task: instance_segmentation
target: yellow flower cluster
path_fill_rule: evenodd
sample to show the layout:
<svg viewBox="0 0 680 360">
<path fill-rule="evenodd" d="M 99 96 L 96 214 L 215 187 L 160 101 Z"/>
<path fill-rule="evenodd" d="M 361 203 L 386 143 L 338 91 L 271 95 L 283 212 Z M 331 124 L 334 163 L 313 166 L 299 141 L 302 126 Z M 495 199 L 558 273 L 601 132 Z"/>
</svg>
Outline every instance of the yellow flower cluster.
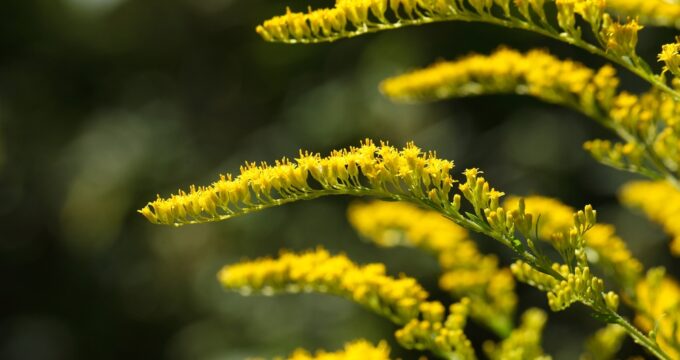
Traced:
<svg viewBox="0 0 680 360">
<path fill-rule="evenodd" d="M 601 265 L 605 272 L 609 272 L 625 287 L 632 287 L 642 274 L 643 267 L 639 260 L 633 256 L 622 239 L 616 235 L 614 227 L 606 224 L 594 224 L 584 236 L 585 242 L 591 262 Z M 529 196 L 524 199 L 526 212 L 533 214 L 535 218 L 540 216 L 538 223 L 538 236 L 545 240 L 551 239 L 553 234 L 565 231 L 573 224 L 573 217 L 574 209 L 554 199 L 540 196 Z M 518 207 L 520 197 L 508 197 L 504 203 L 505 207 L 512 209 Z"/>
<path fill-rule="evenodd" d="M 295 201 L 337 194 L 369 195 L 399 199 L 406 197 L 425 199 L 434 205 L 449 206 L 448 194 L 455 182 L 449 172 L 454 166 L 453 162 L 437 158 L 434 153 L 424 153 L 412 143 L 408 143 L 401 151 L 385 143 L 378 145 L 367 139 L 360 146 L 333 152 L 326 157 L 301 151 L 299 157 L 294 162 L 284 158 L 273 165 L 249 163 L 242 167 L 240 175 L 234 178 L 229 174 L 221 176 L 220 180 L 206 187 L 191 186 L 189 192 L 182 191 L 166 199 L 158 198 L 139 211 L 151 222 L 159 224 L 180 225 L 222 220 L 254 211 Z"/>
<path fill-rule="evenodd" d="M 397 279 L 385 275 L 385 265 L 378 263 L 359 266 L 343 255 L 332 256 L 328 251 L 321 249 L 300 254 L 282 253 L 278 259 L 265 258 L 226 266 L 219 272 L 218 277 L 224 288 L 239 290 L 243 293 L 256 292 L 268 294 L 279 292 L 295 292 L 310 291 L 327 293 L 345 297 L 370 309 L 375 312 L 384 316 L 399 324 L 404 324 L 419 316 L 421 306 L 425 301 L 428 295 L 415 279 L 403 276 Z"/>
<path fill-rule="evenodd" d="M 680 76 L 680 37 L 676 37 L 676 42 L 674 43 L 666 44 L 662 46 L 662 52 L 658 56 L 658 61 L 665 63 L 664 71 L 669 71 L 675 76 Z M 676 5 L 678 8 L 680 11 L 680 5 Z M 680 20 L 680 15 L 678 17 Z"/>
<path fill-rule="evenodd" d="M 409 101 L 422 101 L 483 94 L 508 93 L 529 94 L 550 102 L 582 107 L 589 113 L 598 114 L 598 107 L 609 108 L 614 95 L 617 82 L 613 68 L 605 66 L 598 73 L 579 63 L 567 60 L 561 60 L 542 50 L 532 50 L 525 54 L 509 49 L 502 48 L 489 55 L 473 55 L 454 61 L 439 62 L 427 68 L 385 80 L 381 85 L 382 92 L 394 100 Z"/>
<path fill-rule="evenodd" d="M 576 266 L 572 271 L 567 264 L 553 264 L 553 270 L 559 273 L 564 279 L 560 281 L 548 275 L 537 270 L 520 260 L 511 265 L 511 269 L 517 280 L 524 282 L 541 290 L 547 292 L 549 306 L 554 311 L 564 310 L 575 302 L 581 302 L 593 307 L 603 309 L 607 308 L 616 311 L 619 304 L 619 299 L 617 294 L 611 291 L 604 293 L 604 283 L 601 279 L 591 274 L 589 267 L 585 266 Z"/>
<path fill-rule="evenodd" d="M 476 358 L 472 344 L 462 331 L 465 326 L 470 304 L 470 299 L 464 298 L 458 303 L 452 304 L 449 309 L 449 314 L 444 320 L 443 315 L 443 308 L 440 304 L 436 306 L 435 316 L 427 315 L 428 309 L 423 309 L 423 320 L 413 319 L 401 329 L 397 330 L 395 336 L 401 345 L 408 349 L 425 350 L 430 350 L 440 357 L 450 359 L 461 359 L 472 360 Z"/>
<path fill-rule="evenodd" d="M 639 16 L 643 22 L 658 25 L 680 27 L 680 4 L 671 0 L 607 0 L 607 7 L 615 12 L 633 17 Z"/>
<path fill-rule="evenodd" d="M 602 280 L 591 273 L 586 257 L 585 236 L 596 224 L 596 213 L 589 204 L 584 210 L 571 214 L 572 226 L 552 234 L 551 239 L 553 246 L 560 253 L 565 264 L 553 263 L 551 267 L 551 275 L 544 271 L 540 271 L 521 259 L 510 267 L 517 280 L 527 283 L 547 293 L 549 306 L 554 311 L 559 311 L 565 309 L 575 302 L 584 303 L 599 312 L 616 311 L 619 301 L 618 295 L 613 292 L 604 293 L 604 284 Z M 526 201 L 519 201 L 518 208 L 528 212 Z M 560 216 L 554 216 L 553 221 L 558 220 Z"/>
<path fill-rule="evenodd" d="M 542 50 L 532 50 L 525 54 L 509 49 L 500 49 L 490 55 L 472 55 L 455 61 L 439 62 L 427 68 L 398 76 L 383 81 L 381 88 L 384 94 L 396 101 L 425 101 L 476 95 L 513 93 L 533 96 L 548 102 L 570 107 L 591 117 L 606 127 L 614 129 L 626 142 L 613 144 L 605 140 L 597 140 L 585 143 L 585 148 L 598 160 L 608 165 L 654 177 L 670 173 L 680 176 L 680 103 L 671 96 L 655 89 L 638 96 L 626 92 L 616 93 L 619 82 L 612 67 L 605 66 L 595 71 L 579 63 L 568 60 L 560 60 Z M 667 44 L 661 56 L 669 70 L 680 72 L 680 55 L 676 55 L 680 44 Z M 612 38 L 632 36 L 628 31 L 618 30 Z M 658 158 L 664 163 L 660 169 Z"/>
<path fill-rule="evenodd" d="M 484 350 L 490 360 L 517 360 L 532 359 L 537 360 L 541 359 L 546 360 L 551 358 L 544 354 L 541 345 L 543 329 L 547 320 L 547 316 L 543 310 L 533 308 L 526 311 L 522 316 L 521 325 L 517 328 L 505 339 L 499 344 L 495 344 L 490 341 L 484 342 Z"/>
<path fill-rule="evenodd" d="M 345 344 L 345 345 L 343 350 L 335 352 L 318 351 L 314 354 L 311 354 L 307 351 L 303 349 L 298 349 L 285 359 L 290 360 L 389 360 L 390 350 L 388 344 L 384 341 L 379 342 L 377 346 L 376 346 L 365 340 L 356 340 Z"/>
<path fill-rule="evenodd" d="M 678 177 L 680 173 L 680 120 L 680 103 L 671 96 L 655 89 L 639 95 L 634 95 L 626 92 L 622 92 L 613 98 L 612 106 L 608 109 L 607 122 L 616 129 L 626 141 L 626 144 L 619 143 L 612 145 L 609 141 L 597 140 L 585 143 L 585 147 L 597 160 L 614 167 L 640 173 L 648 177 L 655 178 L 662 176 Z"/>
<path fill-rule="evenodd" d="M 669 354 L 672 359 L 680 359 L 680 285 L 674 280 L 664 274 L 663 269 L 651 269 L 644 281 L 640 281 L 636 289 L 637 304 L 640 309 L 637 314 L 635 321 L 643 330 L 656 332 L 656 339 L 660 347 Z"/>
<path fill-rule="evenodd" d="M 616 354 L 620 349 L 626 334 L 625 329 L 619 325 L 615 324 L 610 324 L 599 330 L 587 340 L 585 352 L 580 358 L 580 360 L 612 360 L 616 359 Z"/>
<path fill-rule="evenodd" d="M 634 19 L 625 25 L 614 22 L 610 16 L 604 12 L 605 0 L 556 0 L 558 25 L 566 32 L 563 36 L 558 36 L 555 31 L 546 26 L 545 0 L 462 0 L 458 1 L 442 0 L 421 1 L 411 0 L 336 0 L 333 8 L 310 10 L 306 13 L 287 11 L 285 15 L 275 16 L 256 28 L 257 32 L 264 40 L 291 43 L 310 43 L 334 40 L 351 37 L 375 31 L 393 29 L 404 26 L 451 20 L 480 21 L 537 31 L 558 38 L 564 37 L 572 39 L 572 43 L 582 40 L 580 27 L 576 26 L 577 14 L 588 23 L 600 42 L 607 45 L 607 49 L 621 56 L 635 57 L 635 46 L 637 42 L 637 31 L 641 28 Z M 537 16 L 542 22 L 535 22 Z"/>
<path fill-rule="evenodd" d="M 680 191 L 668 182 L 664 181 L 636 181 L 628 184 L 623 187 L 620 192 L 620 199 L 622 203 L 628 206 L 640 208 L 650 219 L 662 225 L 665 231 L 673 237 L 670 247 L 671 253 L 680 257 Z"/>
<path fill-rule="evenodd" d="M 440 287 L 458 297 L 469 297 L 471 301 L 470 307 L 471 317 L 501 334 L 507 334 L 512 327 L 512 319 L 517 301 L 514 291 L 515 283 L 508 269 L 499 269 L 496 256 L 481 254 L 465 229 L 457 225 L 437 212 L 420 208 L 414 205 L 401 202 L 372 201 L 368 203 L 353 203 L 348 209 L 348 217 L 353 227 L 363 236 L 381 246 L 411 246 L 421 248 L 437 256 L 443 272 L 440 282 Z"/>
<path fill-rule="evenodd" d="M 593 158 L 604 164 L 618 169 L 627 170 L 634 172 L 642 173 L 647 176 L 652 177 L 656 175 L 644 166 L 646 148 L 643 144 L 636 142 L 631 142 L 625 143 L 617 142 L 613 143 L 608 140 L 597 139 L 584 142 L 583 148 L 590 153 Z"/>
</svg>

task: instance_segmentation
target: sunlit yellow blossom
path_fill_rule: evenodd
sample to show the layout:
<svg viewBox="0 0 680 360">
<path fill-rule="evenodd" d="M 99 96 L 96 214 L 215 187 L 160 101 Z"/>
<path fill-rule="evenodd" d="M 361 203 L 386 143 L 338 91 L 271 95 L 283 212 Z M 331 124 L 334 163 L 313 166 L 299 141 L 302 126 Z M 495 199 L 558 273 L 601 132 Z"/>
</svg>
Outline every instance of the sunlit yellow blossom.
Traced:
<svg viewBox="0 0 680 360">
<path fill-rule="evenodd" d="M 535 359 L 550 359 L 549 356 L 544 355 L 543 350 L 541 345 L 543 329 L 547 320 L 547 316 L 543 310 L 533 308 L 526 311 L 522 316 L 521 325 L 517 328 L 505 339 L 499 344 L 495 344 L 490 341 L 484 342 L 484 350 L 490 360 L 512 360 Z"/>
<path fill-rule="evenodd" d="M 403 101 L 422 101 L 483 94 L 504 93 L 530 94 L 550 102 L 572 104 L 583 104 L 588 106 L 587 112 L 595 113 L 611 99 L 611 82 L 602 77 L 614 78 L 614 71 L 609 67 L 605 67 L 598 73 L 579 63 L 568 60 L 561 60 L 542 50 L 532 50 L 525 54 L 509 49 L 500 49 L 489 55 L 472 55 L 455 61 L 439 62 L 427 68 L 385 80 L 381 85 L 381 90 L 390 98 Z"/>
<path fill-rule="evenodd" d="M 282 292 L 300 292 L 305 291 L 324 292 L 348 298 L 402 325 L 418 316 L 420 305 L 425 302 L 428 295 L 415 279 L 403 276 L 397 279 L 385 275 L 385 266 L 379 263 L 362 266 L 356 265 L 344 255 L 331 256 L 326 250 L 319 250 L 298 254 L 283 252 L 278 259 L 265 258 L 226 266 L 220 271 L 218 278 L 225 288 L 238 290 L 244 293 L 253 292 L 269 293 Z"/>
<path fill-rule="evenodd" d="M 648 274 L 647 278 L 639 283 L 636 289 L 637 301 L 641 311 L 639 311 L 635 319 L 636 323 L 642 328 L 647 331 L 653 330 L 658 322 L 657 335 L 657 340 L 662 349 L 665 351 L 674 359 L 680 358 L 680 323 L 680 285 L 672 279 L 666 276 L 658 269 L 652 269 Z"/>
<path fill-rule="evenodd" d="M 637 22 L 637 20 L 633 19 L 625 23 L 621 23 L 611 20 L 611 18 L 608 14 L 604 14 L 602 21 L 603 25 L 601 30 L 600 35 L 606 45 L 606 49 L 617 56 L 635 59 L 637 58 L 635 51 L 638 39 L 638 32 L 644 27 Z"/>
<path fill-rule="evenodd" d="M 158 198 L 139 211 L 152 223 L 180 225 L 222 220 L 254 211 L 295 201 L 315 198 L 326 195 L 348 194 L 353 195 L 370 195 L 390 198 L 415 197 L 442 206 L 449 204 L 449 193 L 455 182 L 449 172 L 454 166 L 453 162 L 437 158 L 434 153 L 424 153 L 412 143 L 408 143 L 401 151 L 382 142 L 379 146 L 366 139 L 360 146 L 334 151 L 327 157 L 300 151 L 300 156 L 293 162 L 285 158 L 272 165 L 249 163 L 241 167 L 241 175 L 234 177 L 230 174 L 224 175 L 210 186 L 200 187 L 191 186 L 188 192 L 182 191 L 166 199 Z"/>
<path fill-rule="evenodd" d="M 344 344 L 344 349 L 336 352 L 317 351 L 314 355 L 303 349 L 298 349 L 285 359 L 289 360 L 389 360 L 390 350 L 388 344 L 384 341 L 382 341 L 376 346 L 365 340 L 358 340 Z"/>
<path fill-rule="evenodd" d="M 589 256 L 591 261 L 602 266 L 605 271 L 610 273 L 626 287 L 632 286 L 642 274 L 643 266 L 631 253 L 622 239 L 616 235 L 614 227 L 606 224 L 595 224 L 584 236 Z M 572 225 L 574 209 L 554 199 L 540 196 L 530 196 L 524 198 L 526 211 L 538 217 L 538 236 L 545 240 L 551 239 L 552 234 L 564 231 Z M 504 203 L 504 206 L 511 209 L 517 207 L 520 197 L 508 197 Z"/>
<path fill-rule="evenodd" d="M 429 349 L 442 358 L 451 359 L 461 359 L 472 360 L 476 359 L 475 353 L 471 343 L 463 332 L 467 319 L 470 303 L 470 299 L 464 298 L 458 303 L 452 304 L 449 309 L 449 315 L 444 319 L 413 319 L 402 328 L 396 331 L 395 336 L 401 345 L 408 349 L 424 350 Z"/>
<path fill-rule="evenodd" d="M 467 231 L 435 211 L 422 209 L 414 205 L 401 202 L 373 201 L 369 203 L 353 202 L 348 211 L 348 217 L 353 227 L 363 236 L 381 246 L 412 246 L 421 248 L 436 255 L 442 268 L 443 274 L 440 279 L 440 287 L 458 297 L 468 297 L 472 300 L 470 305 L 471 317 L 502 334 L 509 332 L 512 326 L 512 319 L 517 300 L 514 290 L 515 285 L 512 276 L 507 269 L 499 269 L 496 256 L 479 254 L 475 243 L 470 239 Z"/>
<path fill-rule="evenodd" d="M 628 184 L 623 187 L 620 192 L 620 198 L 623 203 L 629 206 L 639 208 L 652 220 L 662 225 L 665 231 L 673 238 L 670 245 L 671 252 L 676 256 L 680 256 L 680 191 L 668 182 L 664 181 L 636 181 Z"/>
<path fill-rule="evenodd" d="M 666 44 L 662 46 L 662 52 L 658 56 L 658 60 L 664 63 L 664 71 L 669 71 L 675 76 L 680 76 L 680 37 L 677 37 L 675 43 Z M 676 6 L 680 8 L 680 4 Z"/>
</svg>

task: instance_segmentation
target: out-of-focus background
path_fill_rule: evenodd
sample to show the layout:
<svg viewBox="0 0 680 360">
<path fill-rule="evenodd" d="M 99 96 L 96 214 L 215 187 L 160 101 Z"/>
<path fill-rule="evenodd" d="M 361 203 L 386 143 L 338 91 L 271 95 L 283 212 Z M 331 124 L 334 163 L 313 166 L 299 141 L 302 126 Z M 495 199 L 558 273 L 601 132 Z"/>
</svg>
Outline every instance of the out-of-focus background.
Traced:
<svg viewBox="0 0 680 360">
<path fill-rule="evenodd" d="M 580 51 L 529 33 L 476 24 L 446 23 L 375 34 L 329 44 L 296 46 L 265 43 L 252 30 L 262 19 L 284 12 L 286 4 L 297 10 L 328 5 L 330 1 L 270 0 L 3 0 L 0 6 L 0 359 L 239 359 L 250 356 L 268 357 L 290 353 L 295 347 L 336 349 L 351 338 L 389 339 L 396 355 L 411 359 L 419 354 L 400 351 L 393 340 L 394 325 L 345 300 L 319 295 L 244 298 L 221 290 L 214 275 L 222 265 L 248 257 L 274 255 L 282 248 L 302 250 L 321 244 L 335 252 L 343 251 L 359 262 L 384 261 L 392 274 L 405 272 L 420 279 L 437 298 L 451 302 L 436 289 L 437 267 L 433 259 L 412 249 L 380 249 L 361 241 L 344 220 L 348 198 L 329 198 L 289 205 L 226 222 L 175 229 L 148 224 L 136 211 L 159 193 L 165 195 L 194 183 L 207 184 L 225 172 L 236 172 L 241 162 L 296 156 L 298 147 L 321 152 L 358 143 L 361 138 L 385 139 L 399 146 L 409 139 L 457 162 L 457 172 L 469 166 L 481 167 L 497 187 L 514 194 L 541 194 L 558 197 L 576 207 L 592 201 L 604 222 L 613 222 L 647 266 L 664 264 L 677 271 L 666 249 L 666 240 L 659 229 L 616 204 L 616 188 L 631 176 L 596 165 L 580 148 L 583 140 L 612 136 L 586 118 L 568 110 L 518 96 L 491 96 L 424 105 L 398 105 L 383 99 L 376 88 L 381 79 L 443 58 L 452 59 L 474 51 L 488 53 L 502 44 L 523 50 L 539 46 L 597 67 L 604 62 Z M 600 325 L 577 305 L 564 313 L 551 313 L 544 347 L 558 359 L 574 359 L 581 350 L 581 341 Z M 643 32 L 640 51 L 652 62 L 661 42 L 671 41 L 674 30 L 648 29 Z M 536 290 L 520 285 L 521 307 L 546 306 L 545 297 Z M 500 253 L 505 265 L 512 261 L 508 253 L 488 239 L 479 238 L 480 248 Z M 467 331 L 477 344 L 494 336 L 471 323 Z M 645 90 L 645 85 L 623 72 L 624 84 L 633 91 Z M 639 354 L 637 347 L 627 343 L 625 353 Z"/>
</svg>

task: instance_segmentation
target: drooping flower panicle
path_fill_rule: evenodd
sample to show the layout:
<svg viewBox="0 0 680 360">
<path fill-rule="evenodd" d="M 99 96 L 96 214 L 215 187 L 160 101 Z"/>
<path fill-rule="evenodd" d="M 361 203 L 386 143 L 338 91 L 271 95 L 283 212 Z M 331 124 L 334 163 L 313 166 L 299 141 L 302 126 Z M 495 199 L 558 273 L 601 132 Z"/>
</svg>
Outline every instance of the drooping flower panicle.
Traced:
<svg viewBox="0 0 680 360">
<path fill-rule="evenodd" d="M 402 101 L 426 101 L 485 94 L 504 94 L 508 93 L 529 94 L 550 102 L 577 106 L 592 114 L 598 114 L 601 108 L 609 109 L 618 84 L 614 69 L 606 65 L 597 72 L 577 62 L 566 60 L 561 60 L 542 50 L 532 50 L 525 54 L 509 49 L 500 49 L 489 55 L 471 55 L 455 61 L 443 61 L 426 68 L 385 80 L 381 85 L 382 92 L 391 99 Z"/>
<path fill-rule="evenodd" d="M 377 263 L 359 266 L 343 255 L 332 256 L 328 251 L 321 249 L 300 254 L 290 253 L 282 253 L 278 259 L 265 258 L 227 266 L 220 271 L 218 278 L 225 288 L 238 290 L 243 293 L 254 292 L 264 293 L 291 292 L 323 292 L 348 298 L 400 324 L 404 324 L 418 316 L 420 305 L 425 303 L 428 294 L 413 278 L 403 277 L 396 279 L 386 275 L 385 265 Z"/>
</svg>

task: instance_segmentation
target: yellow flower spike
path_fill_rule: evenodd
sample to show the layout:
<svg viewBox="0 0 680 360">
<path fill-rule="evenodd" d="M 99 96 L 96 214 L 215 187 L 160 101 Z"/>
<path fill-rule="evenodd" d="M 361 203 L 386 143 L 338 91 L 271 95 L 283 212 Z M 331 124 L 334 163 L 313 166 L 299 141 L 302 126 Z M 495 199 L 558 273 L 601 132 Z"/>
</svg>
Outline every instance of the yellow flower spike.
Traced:
<svg viewBox="0 0 680 360">
<path fill-rule="evenodd" d="M 267 294 L 279 292 L 293 292 L 307 291 L 324 292 L 348 298 L 386 317 L 399 324 L 403 324 L 418 316 L 420 308 L 429 294 L 413 279 L 406 277 L 396 279 L 385 275 L 385 269 L 383 264 L 356 265 L 343 255 L 332 256 L 325 250 L 319 249 L 315 251 L 298 254 L 284 253 L 277 259 L 259 259 L 226 266 L 220 272 L 218 277 L 224 288 L 238 290 L 244 293 L 259 292 Z"/>
<path fill-rule="evenodd" d="M 542 50 L 533 50 L 524 54 L 510 49 L 500 49 L 489 55 L 472 55 L 455 61 L 441 62 L 426 68 L 385 80 L 381 85 L 382 92 L 393 100 L 402 101 L 424 101 L 483 94 L 504 93 L 530 94 L 549 102 L 564 104 L 583 103 L 593 103 L 585 112 L 596 115 L 610 101 L 612 89 L 608 85 L 612 84 L 613 71 L 612 67 L 604 67 L 599 74 L 581 64 L 566 60 L 560 60 Z M 586 96 L 598 99 L 598 103 L 587 100 Z M 590 92 L 584 90 L 588 88 Z"/>
<path fill-rule="evenodd" d="M 606 273 L 610 273 L 624 288 L 632 287 L 642 275 L 643 267 L 640 261 L 633 256 L 623 240 L 615 234 L 615 229 L 612 225 L 602 224 L 595 224 L 584 235 L 586 250 L 591 262 L 600 265 Z M 538 223 L 538 234 L 541 239 L 547 240 L 552 239 L 552 234 L 560 234 L 572 225 L 574 209 L 554 199 L 540 196 L 531 196 L 523 198 L 512 196 L 506 199 L 503 205 L 510 209 L 519 207 L 520 200 L 524 200 L 525 211 L 541 217 Z M 596 215 L 591 211 L 584 211 L 585 222 L 592 223 L 596 222 Z"/>
<path fill-rule="evenodd" d="M 298 349 L 285 359 L 289 360 L 390 360 L 390 349 L 386 341 L 380 341 L 377 346 L 365 340 L 359 339 L 345 344 L 343 350 L 335 352 L 318 351 L 313 355 L 303 349 Z"/>
<path fill-rule="evenodd" d="M 470 297 L 472 301 L 470 307 L 471 317 L 502 335 L 510 331 L 517 298 L 514 292 L 515 283 L 509 272 L 498 268 L 498 262 L 495 256 L 487 256 L 480 254 L 474 241 L 470 239 L 467 231 L 444 217 L 440 213 L 430 210 L 425 210 L 414 205 L 401 202 L 372 201 L 368 203 L 355 202 L 348 208 L 348 217 L 352 225 L 360 235 L 381 246 L 411 246 L 420 248 L 436 255 L 443 272 L 439 283 L 441 288 L 458 297 Z"/>
<path fill-rule="evenodd" d="M 139 211 L 151 222 L 176 226 L 222 220 L 290 202 L 315 198 L 320 196 L 345 194 L 358 195 L 369 195 L 387 198 L 410 198 L 423 200 L 427 199 L 445 208 L 451 207 L 449 193 L 455 181 L 449 173 L 453 166 L 453 162 L 437 158 L 434 153 L 424 153 L 410 143 L 401 151 L 382 142 L 379 147 L 367 139 L 361 146 L 333 152 L 326 157 L 301 151 L 294 163 L 284 158 L 273 165 L 248 163 L 241 167 L 241 174 L 233 179 L 231 175 L 223 176 L 210 186 L 197 188 L 192 186 L 188 194 L 182 191 L 166 199 L 158 198 Z"/>
<path fill-rule="evenodd" d="M 660 224 L 668 234 L 672 236 L 672 240 L 670 245 L 671 253 L 676 256 L 680 256 L 680 220 L 680 191 L 668 182 L 664 181 L 635 181 L 625 185 L 620 191 L 620 199 L 622 203 L 630 207 L 640 208 L 652 221 Z"/>
<path fill-rule="evenodd" d="M 543 329 L 547 320 L 547 316 L 543 310 L 533 308 L 526 311 L 522 316 L 521 325 L 517 328 L 505 339 L 500 344 L 496 344 L 490 341 L 485 342 L 483 348 L 489 359 L 494 360 L 512 360 L 531 359 L 550 358 L 545 356 L 541 345 Z"/>
</svg>

